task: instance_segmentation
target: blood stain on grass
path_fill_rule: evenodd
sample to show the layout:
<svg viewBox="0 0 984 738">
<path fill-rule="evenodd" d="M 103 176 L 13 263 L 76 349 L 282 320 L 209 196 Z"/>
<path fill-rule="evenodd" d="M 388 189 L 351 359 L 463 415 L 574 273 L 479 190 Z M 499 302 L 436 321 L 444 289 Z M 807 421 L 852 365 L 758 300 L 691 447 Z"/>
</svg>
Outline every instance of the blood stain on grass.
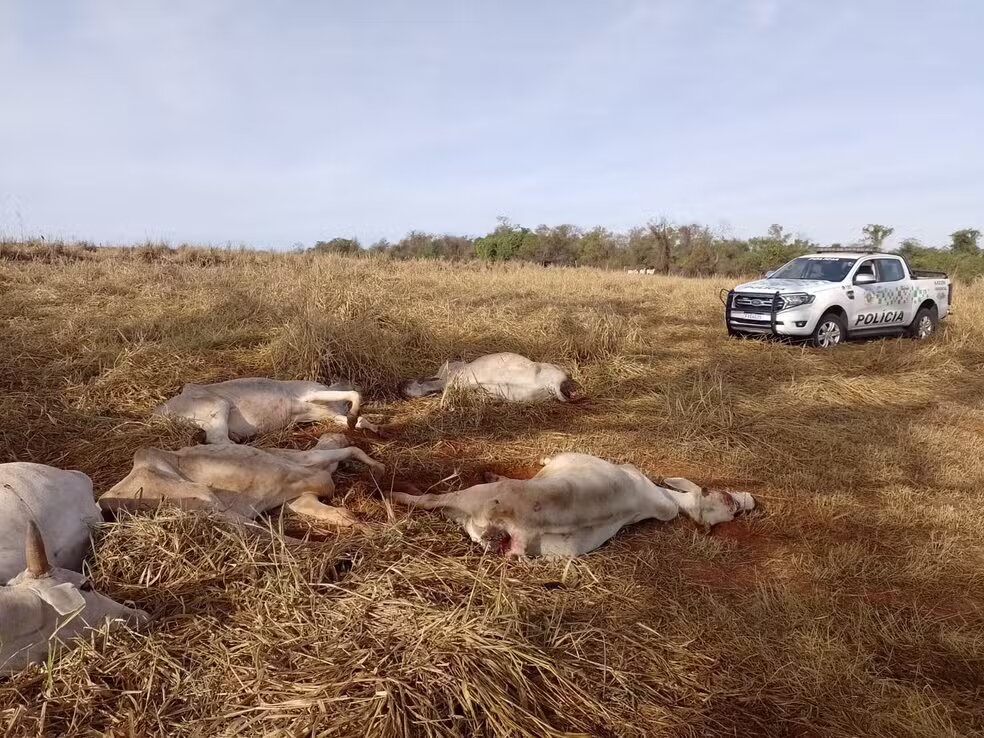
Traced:
<svg viewBox="0 0 984 738">
<path fill-rule="evenodd" d="M 684 565 L 686 575 L 697 583 L 718 590 L 751 590 L 767 575 L 771 577 L 776 574 L 772 564 L 778 552 L 787 542 L 785 535 L 777 535 L 740 519 L 717 524 L 711 531 L 711 537 L 735 543 L 734 551 L 724 560 L 692 562 Z"/>
</svg>

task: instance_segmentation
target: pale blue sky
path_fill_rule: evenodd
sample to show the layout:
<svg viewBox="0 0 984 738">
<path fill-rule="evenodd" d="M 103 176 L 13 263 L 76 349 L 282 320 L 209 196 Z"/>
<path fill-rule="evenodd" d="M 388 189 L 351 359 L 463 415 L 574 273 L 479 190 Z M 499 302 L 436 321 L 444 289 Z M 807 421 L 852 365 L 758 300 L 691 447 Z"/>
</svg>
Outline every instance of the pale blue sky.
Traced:
<svg viewBox="0 0 984 738">
<path fill-rule="evenodd" d="M 526 225 L 570 223 L 623 229 L 662 214 L 676 221 L 700 221 L 737 236 L 759 235 L 773 222 L 823 242 L 852 240 L 872 220 L 935 245 L 959 227 L 984 227 L 984 3 L 980 0 L 683 0 L 567 2 L 332 2 L 0 0 L 0 233 L 87 238 L 105 243 L 149 239 L 283 246 L 339 235 L 396 239 L 411 229 L 468 234 L 485 233 L 500 214 Z"/>
</svg>

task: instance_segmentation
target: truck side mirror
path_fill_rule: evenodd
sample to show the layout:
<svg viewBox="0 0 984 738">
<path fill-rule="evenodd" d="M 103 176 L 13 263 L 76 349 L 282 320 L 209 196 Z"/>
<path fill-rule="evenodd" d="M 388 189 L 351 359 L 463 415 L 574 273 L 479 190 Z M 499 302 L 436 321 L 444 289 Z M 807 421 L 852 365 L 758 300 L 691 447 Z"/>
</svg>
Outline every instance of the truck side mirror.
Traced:
<svg viewBox="0 0 984 738">
<path fill-rule="evenodd" d="M 869 273 L 860 273 L 855 276 L 853 281 L 855 285 L 861 285 L 870 284 L 876 282 L 876 278 L 873 274 Z"/>
</svg>

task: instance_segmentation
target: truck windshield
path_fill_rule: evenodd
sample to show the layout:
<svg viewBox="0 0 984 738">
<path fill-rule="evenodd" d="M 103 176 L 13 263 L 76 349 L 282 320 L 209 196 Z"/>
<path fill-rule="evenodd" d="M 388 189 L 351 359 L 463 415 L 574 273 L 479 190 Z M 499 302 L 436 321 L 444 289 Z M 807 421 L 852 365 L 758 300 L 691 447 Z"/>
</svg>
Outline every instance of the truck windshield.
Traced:
<svg viewBox="0 0 984 738">
<path fill-rule="evenodd" d="M 818 257 L 801 257 L 794 259 L 770 275 L 769 279 L 787 279 L 820 280 L 834 282 L 842 281 L 858 259 L 849 258 L 817 256 Z"/>
</svg>

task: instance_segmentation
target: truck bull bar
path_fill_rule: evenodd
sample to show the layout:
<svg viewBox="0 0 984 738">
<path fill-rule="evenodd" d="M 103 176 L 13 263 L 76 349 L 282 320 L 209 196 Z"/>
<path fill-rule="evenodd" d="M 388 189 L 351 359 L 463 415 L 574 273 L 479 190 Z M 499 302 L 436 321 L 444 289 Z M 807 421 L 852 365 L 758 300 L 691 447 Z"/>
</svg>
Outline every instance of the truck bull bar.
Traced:
<svg viewBox="0 0 984 738">
<path fill-rule="evenodd" d="M 726 328 L 730 331 L 732 330 L 741 331 L 741 328 L 732 328 L 732 315 L 736 291 L 731 289 L 722 288 L 719 292 L 719 298 L 723 303 L 725 307 L 725 316 Z M 762 326 L 758 332 L 767 332 L 761 329 L 768 327 L 767 335 L 775 336 L 779 335 L 776 330 L 777 322 L 776 318 L 781 304 L 781 294 L 777 290 L 772 297 L 769 315 L 769 322 L 768 326 Z"/>
</svg>

